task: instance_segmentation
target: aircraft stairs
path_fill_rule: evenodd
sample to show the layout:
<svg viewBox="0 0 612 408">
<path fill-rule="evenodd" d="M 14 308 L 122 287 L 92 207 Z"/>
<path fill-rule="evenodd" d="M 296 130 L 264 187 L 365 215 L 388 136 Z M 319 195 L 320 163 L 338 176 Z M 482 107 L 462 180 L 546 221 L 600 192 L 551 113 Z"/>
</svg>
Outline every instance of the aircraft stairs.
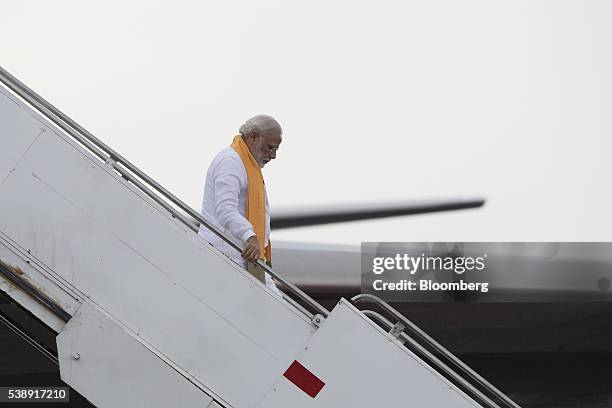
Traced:
<svg viewBox="0 0 612 408">
<path fill-rule="evenodd" d="M 350 300 L 342 299 L 330 312 L 265 264 L 259 265 L 284 285 L 285 295 L 275 294 L 197 235 L 199 223 L 206 225 L 236 249 L 241 246 L 212 226 L 197 213 L 121 156 L 0 67 L 0 217 L 0 289 L 57 334 L 57 356 L 62 380 L 99 407 L 352 407 L 405 406 L 432 407 L 519 407 L 384 301 L 370 295 L 359 295 Z M 20 332 L 38 351 L 45 352 L 27 333 Z"/>
</svg>

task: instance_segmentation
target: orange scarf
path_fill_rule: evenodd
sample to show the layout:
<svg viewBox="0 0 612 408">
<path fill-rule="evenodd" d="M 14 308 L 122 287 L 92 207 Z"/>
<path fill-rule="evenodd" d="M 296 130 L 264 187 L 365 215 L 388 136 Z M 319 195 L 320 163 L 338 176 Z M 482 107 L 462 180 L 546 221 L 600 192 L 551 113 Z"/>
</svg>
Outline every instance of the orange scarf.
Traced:
<svg viewBox="0 0 612 408">
<path fill-rule="evenodd" d="M 238 135 L 234 137 L 231 147 L 237 152 L 241 159 L 245 168 L 247 175 L 247 192 L 246 217 L 252 225 L 260 245 L 260 257 L 271 264 L 271 248 L 270 243 L 264 248 L 265 239 L 266 217 L 264 179 L 259 165 L 251 153 L 248 147 L 241 136 Z"/>
</svg>

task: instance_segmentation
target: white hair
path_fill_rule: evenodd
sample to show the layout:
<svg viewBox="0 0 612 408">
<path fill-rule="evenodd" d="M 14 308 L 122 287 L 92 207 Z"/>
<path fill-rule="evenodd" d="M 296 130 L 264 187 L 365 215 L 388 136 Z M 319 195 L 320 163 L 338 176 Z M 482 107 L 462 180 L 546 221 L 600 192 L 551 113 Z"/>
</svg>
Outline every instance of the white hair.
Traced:
<svg viewBox="0 0 612 408">
<path fill-rule="evenodd" d="M 256 134 L 261 135 L 269 131 L 274 130 L 279 130 L 282 134 L 282 129 L 280 125 L 272 116 L 266 115 L 258 115 L 249 119 L 240 127 L 239 132 L 243 137 L 245 137 L 254 131 Z"/>
</svg>

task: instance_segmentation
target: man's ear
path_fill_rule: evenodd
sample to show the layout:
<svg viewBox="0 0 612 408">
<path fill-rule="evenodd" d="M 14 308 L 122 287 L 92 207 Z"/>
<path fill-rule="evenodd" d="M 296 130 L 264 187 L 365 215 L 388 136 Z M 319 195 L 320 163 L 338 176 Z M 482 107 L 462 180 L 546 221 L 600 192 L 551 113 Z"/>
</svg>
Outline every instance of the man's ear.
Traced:
<svg viewBox="0 0 612 408">
<path fill-rule="evenodd" d="M 249 135 L 252 141 L 257 141 L 259 137 L 259 135 L 256 130 L 252 130 Z"/>
</svg>

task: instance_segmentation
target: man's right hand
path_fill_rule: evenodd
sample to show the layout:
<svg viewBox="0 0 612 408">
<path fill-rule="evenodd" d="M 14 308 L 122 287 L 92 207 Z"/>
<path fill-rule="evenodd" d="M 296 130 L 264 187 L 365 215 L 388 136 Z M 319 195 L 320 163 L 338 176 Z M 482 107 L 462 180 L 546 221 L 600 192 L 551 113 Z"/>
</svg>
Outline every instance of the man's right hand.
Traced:
<svg viewBox="0 0 612 408">
<path fill-rule="evenodd" d="M 260 248 L 258 240 L 256 235 L 253 235 L 246 240 L 245 244 L 245 248 L 241 254 L 244 259 L 250 262 L 255 262 L 259 259 L 260 255 Z"/>
</svg>

